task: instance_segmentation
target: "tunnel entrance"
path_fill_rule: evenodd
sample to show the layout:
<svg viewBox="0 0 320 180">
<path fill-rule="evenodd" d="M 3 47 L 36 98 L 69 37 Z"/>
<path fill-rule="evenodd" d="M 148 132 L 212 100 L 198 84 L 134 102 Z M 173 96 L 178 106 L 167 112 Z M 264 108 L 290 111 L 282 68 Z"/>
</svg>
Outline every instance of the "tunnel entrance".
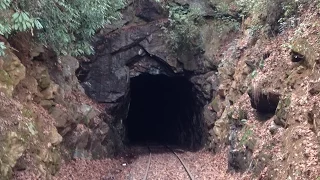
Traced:
<svg viewBox="0 0 320 180">
<path fill-rule="evenodd" d="M 197 105 L 193 85 L 186 77 L 169 77 L 165 75 L 157 75 L 143 74 L 131 79 L 130 85 L 131 101 L 128 116 L 124 123 L 126 131 L 126 138 L 130 144 L 137 144 L 156 143 L 172 145 L 183 147 L 199 148 L 202 144 L 203 140 L 203 125 L 200 106 Z"/>
</svg>

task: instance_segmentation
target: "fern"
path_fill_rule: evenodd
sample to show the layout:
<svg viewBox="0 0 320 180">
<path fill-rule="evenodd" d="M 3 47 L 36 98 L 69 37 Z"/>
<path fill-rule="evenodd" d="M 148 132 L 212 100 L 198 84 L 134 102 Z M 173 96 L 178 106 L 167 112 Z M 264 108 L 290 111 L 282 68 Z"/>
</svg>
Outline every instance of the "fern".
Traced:
<svg viewBox="0 0 320 180">
<path fill-rule="evenodd" d="M 43 30 L 38 33 L 38 37 L 45 45 L 50 46 L 57 52 L 63 54 L 71 54 L 76 56 L 84 54 L 90 54 L 94 51 L 90 44 L 91 39 L 97 30 L 117 19 L 121 17 L 119 10 L 125 5 L 123 0 L 99 0 L 93 1 L 71 0 L 58 0 L 54 1 L 50 0 L 41 0 L 42 5 L 35 7 L 33 3 L 28 0 L 23 0 L 29 11 L 35 16 L 40 15 L 40 24 L 44 26 Z"/>
</svg>

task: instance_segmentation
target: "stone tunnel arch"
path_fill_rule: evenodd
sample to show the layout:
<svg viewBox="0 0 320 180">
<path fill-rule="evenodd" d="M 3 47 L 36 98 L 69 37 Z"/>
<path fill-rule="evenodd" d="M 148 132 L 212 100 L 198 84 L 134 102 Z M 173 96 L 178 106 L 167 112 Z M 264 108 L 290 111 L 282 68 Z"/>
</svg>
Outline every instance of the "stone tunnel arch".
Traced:
<svg viewBox="0 0 320 180">
<path fill-rule="evenodd" d="M 133 57 L 123 68 L 112 70 L 107 79 L 103 80 L 103 76 L 99 75 L 99 82 L 105 81 L 107 88 L 111 88 L 108 97 L 110 101 L 106 103 L 112 107 L 106 111 L 114 117 L 113 122 L 115 129 L 120 135 L 121 141 L 126 145 L 135 144 L 158 143 L 175 145 L 195 150 L 204 146 L 207 133 L 203 117 L 203 111 L 204 103 L 200 92 L 191 81 L 191 77 L 188 73 L 182 72 L 174 72 L 168 64 L 153 57 L 147 56 Z M 88 81 L 82 81 L 87 92 L 95 98 L 105 96 L 100 92 L 95 94 L 87 90 L 89 85 Z M 87 80 L 93 77 L 93 72 L 91 67 L 90 71 L 86 70 L 81 70 L 89 74 L 82 73 L 81 78 Z M 80 74 L 81 69 L 77 70 Z M 126 76 L 122 77 L 123 73 Z M 110 82 L 110 76 L 112 81 Z"/>
</svg>

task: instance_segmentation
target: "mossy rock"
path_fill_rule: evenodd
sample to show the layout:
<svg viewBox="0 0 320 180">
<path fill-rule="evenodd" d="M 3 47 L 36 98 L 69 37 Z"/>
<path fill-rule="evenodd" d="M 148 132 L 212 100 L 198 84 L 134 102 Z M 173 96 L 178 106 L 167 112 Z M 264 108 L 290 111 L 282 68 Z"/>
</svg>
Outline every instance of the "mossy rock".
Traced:
<svg viewBox="0 0 320 180">
<path fill-rule="evenodd" d="M 25 106 L 22 110 L 22 114 L 24 117 L 32 119 L 36 117 L 35 116 L 34 112 L 30 109 L 26 107 Z"/>
<path fill-rule="evenodd" d="M 221 117 L 221 118 L 216 121 L 214 126 L 213 131 L 215 138 L 215 142 L 216 142 L 222 145 L 222 144 L 227 142 L 229 132 L 230 120 L 229 122 L 228 111 L 230 111 L 226 109 L 223 113 Z"/>
<path fill-rule="evenodd" d="M 27 167 L 34 172 L 41 174 L 41 179 L 50 179 L 51 175 L 56 173 L 60 165 L 60 161 L 59 144 L 61 143 L 62 139 L 53 123 L 47 123 L 51 122 L 43 119 L 48 117 L 30 107 L 30 104 L 21 104 L 4 95 L 0 95 L 0 114 L 0 123 L 1 127 L 0 136 L 0 180 L 7 180 L 12 179 L 12 175 L 16 167 L 21 167 L 21 162 L 32 161 Z"/>
<path fill-rule="evenodd" d="M 290 106 L 291 100 L 291 95 L 289 95 L 281 99 L 277 107 L 275 114 L 276 116 L 275 121 L 274 119 L 275 124 L 285 127 L 287 126 L 287 121 L 288 107 Z"/>
<path fill-rule="evenodd" d="M 42 150 L 41 148 L 37 156 L 39 160 L 43 162 L 45 164 L 46 168 L 46 173 L 49 174 L 56 174 L 58 171 L 60 167 L 61 162 L 61 158 L 60 153 L 58 148 L 53 148 L 49 149 L 43 148 Z"/>
<path fill-rule="evenodd" d="M 37 80 L 39 88 L 40 88 L 40 91 L 42 91 L 48 88 L 50 85 L 52 81 L 51 81 L 49 73 L 47 67 L 41 66 L 37 66 L 34 70 L 31 75 Z"/>
<path fill-rule="evenodd" d="M 0 82 L 5 83 L 9 85 L 13 85 L 13 83 L 12 79 L 11 79 L 9 74 L 5 71 L 4 70 L 0 70 Z"/>
<path fill-rule="evenodd" d="M 16 86 L 21 80 L 25 78 L 26 73 L 26 69 L 24 65 L 23 65 L 18 57 L 12 52 L 8 49 L 7 51 L 6 49 L 6 54 L 3 58 L 3 70 L 7 72 L 11 78 L 13 85 Z"/>
<path fill-rule="evenodd" d="M 13 96 L 12 95 L 14 88 L 13 82 L 12 79 L 11 79 L 9 74 L 5 71 L 0 69 L 0 91 L 4 93 L 9 96 Z"/>
<path fill-rule="evenodd" d="M 220 103 L 221 103 L 219 98 L 217 95 L 213 100 L 210 105 L 211 105 L 212 109 L 216 112 L 219 112 L 220 111 L 219 104 Z"/>
<path fill-rule="evenodd" d="M 40 77 L 38 83 L 39 83 L 39 87 L 43 90 L 48 88 L 49 87 L 51 83 L 50 76 L 49 75 L 45 76 L 47 75 L 43 75 L 42 77 L 41 75 L 41 79 Z"/>
<path fill-rule="evenodd" d="M 304 58 L 305 60 L 301 62 L 304 66 L 311 68 L 312 68 L 314 64 L 315 64 L 317 59 L 318 53 L 314 47 L 309 43 L 308 43 L 307 39 L 303 38 L 296 38 L 298 39 L 294 39 L 291 43 L 291 47 L 292 53 L 296 53 L 301 55 L 305 57 Z"/>
<path fill-rule="evenodd" d="M 0 137 L 1 148 L 0 149 L 0 168 L 1 166 L 0 172 L 0 176 L 5 179 L 10 179 L 12 173 L 12 169 L 15 165 L 17 160 L 20 158 L 27 147 L 27 143 L 30 139 L 30 136 L 28 135 L 24 125 L 22 124 L 20 129 L 6 133 L 4 136 Z"/>
<path fill-rule="evenodd" d="M 6 50 L 6 55 L 0 57 L 1 64 L 0 67 L 0 91 L 4 92 L 7 95 L 11 97 L 14 89 L 17 84 L 23 79 L 25 78 L 26 70 L 25 66 L 21 63 L 19 58 L 9 49 Z"/>
</svg>

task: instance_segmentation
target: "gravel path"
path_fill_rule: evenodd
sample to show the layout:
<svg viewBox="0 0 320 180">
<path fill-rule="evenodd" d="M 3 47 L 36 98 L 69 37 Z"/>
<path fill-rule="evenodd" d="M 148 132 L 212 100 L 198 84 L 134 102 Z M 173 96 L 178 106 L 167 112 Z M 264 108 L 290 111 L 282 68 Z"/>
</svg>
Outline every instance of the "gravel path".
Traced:
<svg viewBox="0 0 320 180">
<path fill-rule="evenodd" d="M 147 147 L 132 147 L 123 157 L 115 159 L 109 159 L 96 161 L 84 160 L 78 160 L 62 166 L 61 170 L 55 180 L 88 180 L 86 179 L 95 180 L 142 180 L 145 175 L 149 157 L 149 151 Z M 219 154 L 213 155 L 212 153 L 204 151 L 192 152 L 175 149 L 175 151 L 184 162 L 189 170 L 191 171 L 193 177 L 198 180 L 237 180 L 242 178 L 237 174 L 227 174 L 227 162 L 226 151 L 224 151 Z M 186 172 L 178 159 L 171 151 L 163 147 L 151 147 L 152 153 L 150 167 L 147 180 L 188 180 L 189 178 Z"/>
<path fill-rule="evenodd" d="M 152 153 L 151 158 L 150 168 L 147 179 L 158 180 L 179 180 L 183 179 L 185 180 L 189 179 L 189 178 L 183 167 L 180 162 L 177 158 L 171 151 L 166 148 L 162 146 L 158 146 L 154 147 L 150 147 Z M 140 156 L 132 165 L 131 173 L 132 177 L 132 180 L 142 180 L 145 175 L 149 157 L 148 150 L 144 150 L 148 153 L 144 153 L 144 155 Z"/>
</svg>

